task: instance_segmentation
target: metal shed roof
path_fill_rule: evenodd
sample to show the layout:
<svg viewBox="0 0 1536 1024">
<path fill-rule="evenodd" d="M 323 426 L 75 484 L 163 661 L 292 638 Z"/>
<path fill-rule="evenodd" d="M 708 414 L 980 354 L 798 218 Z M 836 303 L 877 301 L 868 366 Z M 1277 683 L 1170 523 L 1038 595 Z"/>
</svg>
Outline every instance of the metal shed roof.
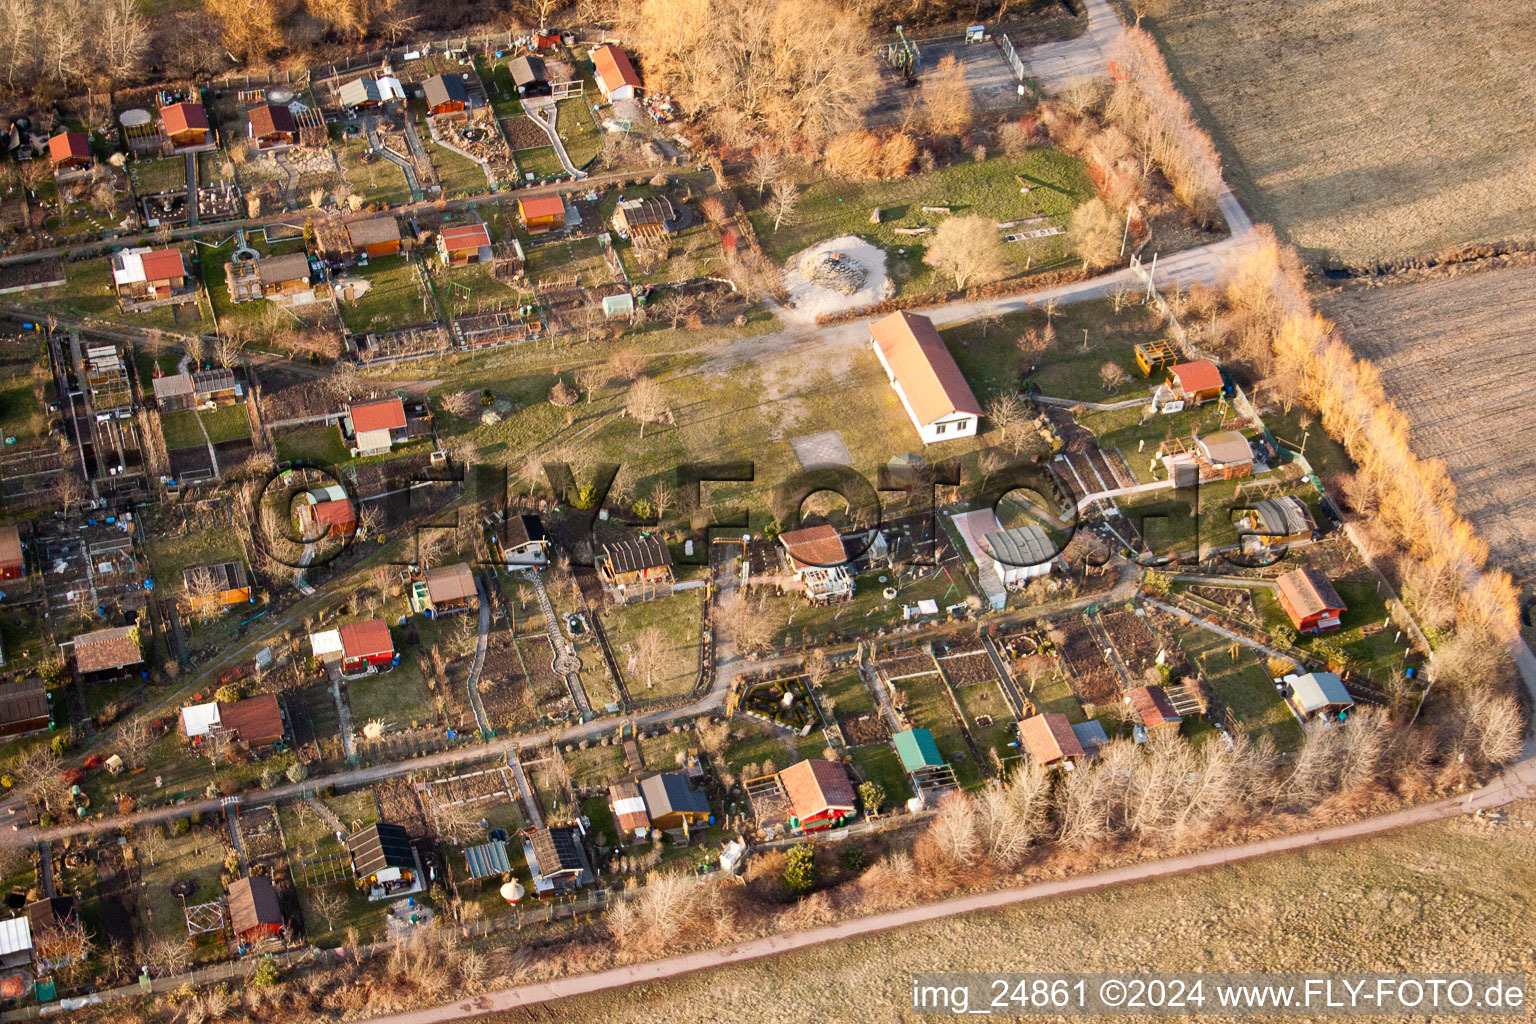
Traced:
<svg viewBox="0 0 1536 1024">
<path fill-rule="evenodd" d="M 511 870 L 506 843 L 498 840 L 466 848 L 465 853 L 467 870 L 472 878 L 481 879 L 505 874 Z"/>
<path fill-rule="evenodd" d="M 946 764 L 929 729 L 909 729 L 893 735 L 893 743 L 906 771 L 911 772 L 927 767 L 937 767 Z"/>
<path fill-rule="evenodd" d="M 1012 567 L 1036 566 L 1049 561 L 1058 553 L 1056 547 L 1042 528 L 1034 523 L 1024 526 L 986 535 L 984 539 L 997 561 Z"/>
</svg>

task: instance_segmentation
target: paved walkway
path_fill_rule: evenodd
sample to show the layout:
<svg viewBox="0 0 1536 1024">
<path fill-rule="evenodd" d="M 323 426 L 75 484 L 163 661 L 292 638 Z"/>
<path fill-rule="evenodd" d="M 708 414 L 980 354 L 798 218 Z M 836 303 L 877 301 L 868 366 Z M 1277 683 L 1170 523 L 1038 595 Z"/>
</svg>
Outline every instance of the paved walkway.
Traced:
<svg viewBox="0 0 1536 1024">
<path fill-rule="evenodd" d="M 371 149 L 376 152 L 384 159 L 400 168 L 407 182 L 413 202 L 420 202 L 425 194 L 420 182 L 414 162 L 385 145 L 377 132 L 377 118 L 364 118 L 365 134 Z"/>
<path fill-rule="evenodd" d="M 1045 93 L 1058 92 L 1080 82 L 1108 77 L 1108 64 L 1111 59 L 1114 45 L 1124 31 L 1123 24 L 1105 0 L 1086 0 L 1088 27 L 1081 36 L 1024 50 L 1021 55 L 1027 74 L 1037 82 Z"/>
<path fill-rule="evenodd" d="M 494 734 L 484 707 L 479 685 L 487 651 L 491 611 L 490 595 L 482 577 L 477 573 L 474 578 L 479 598 L 479 620 L 476 647 L 467 682 L 468 694 L 482 738 L 489 739 Z"/>
<path fill-rule="evenodd" d="M 748 961 L 831 942 L 1052 897 L 1175 876 L 1192 871 L 1230 865 L 1260 857 L 1364 837 L 1404 827 L 1438 821 L 1536 796 L 1536 762 L 1526 761 L 1516 765 L 1482 790 L 1357 822 L 1084 875 L 995 892 L 979 893 L 838 923 L 801 932 L 790 932 L 621 968 L 510 988 L 449 1004 L 375 1019 L 375 1024 L 436 1024 L 441 1021 L 466 1019 L 644 982 L 655 982 L 709 968 Z"/>
<path fill-rule="evenodd" d="M 1077 509 L 1080 513 L 1093 503 L 1100 500 L 1111 499 L 1122 496 L 1169 489 L 1174 488 L 1174 480 L 1165 480 L 1100 491 L 1088 494 L 1080 499 L 1077 504 Z"/>
<path fill-rule="evenodd" d="M 556 156 L 567 175 L 576 178 L 583 178 L 587 175 L 575 166 L 569 157 L 557 130 L 558 114 L 558 104 L 552 97 L 527 97 L 522 101 L 525 111 L 533 122 L 540 127 L 549 138 Z"/>
<path fill-rule="evenodd" d="M 1267 646 L 1178 607 L 1149 596 L 1146 596 L 1148 603 L 1183 620 L 1247 646 L 1270 658 L 1295 664 L 1295 658 L 1291 655 Z"/>
</svg>

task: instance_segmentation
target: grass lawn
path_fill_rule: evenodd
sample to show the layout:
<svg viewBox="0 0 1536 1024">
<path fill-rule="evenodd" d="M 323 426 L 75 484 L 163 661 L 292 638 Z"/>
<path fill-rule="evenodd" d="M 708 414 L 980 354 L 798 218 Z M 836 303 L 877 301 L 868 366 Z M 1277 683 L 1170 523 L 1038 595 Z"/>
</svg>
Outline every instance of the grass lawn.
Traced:
<svg viewBox="0 0 1536 1024">
<path fill-rule="evenodd" d="M 274 432 L 273 436 L 278 460 L 283 463 L 300 460 L 312 465 L 329 466 L 339 465 L 349 460 L 347 448 L 340 434 L 339 428 L 334 425 L 311 425 L 284 429 Z"/>
<path fill-rule="evenodd" d="M 129 170 L 135 191 L 140 195 L 152 194 L 185 189 L 187 185 L 186 167 L 183 157 L 177 157 L 134 160 L 129 163 Z"/>
<path fill-rule="evenodd" d="M 411 193 L 403 169 L 381 156 L 371 162 L 364 162 L 364 156 L 370 149 L 366 137 L 356 136 L 338 142 L 333 140 L 332 149 L 336 154 L 344 179 L 355 194 L 362 196 L 365 202 L 378 204 L 382 207 L 402 206 L 411 200 Z"/>
<path fill-rule="evenodd" d="M 552 145 L 515 151 L 514 157 L 518 167 L 525 180 L 530 173 L 537 179 L 560 177 L 565 175 L 565 171 Z"/>
<path fill-rule="evenodd" d="M 1474 828 L 1459 819 L 1389 831 L 1360 841 L 1323 845 L 1127 886 L 1112 886 L 900 928 L 674 978 L 638 999 L 634 990 L 616 989 L 569 999 L 560 1005 L 562 1019 L 623 1024 L 759 1019 L 767 1006 L 778 1020 L 878 1020 L 895 1018 L 911 1001 L 911 971 L 995 972 L 1014 969 L 1020 961 L 1087 972 L 1121 971 L 1131 949 L 1156 962 L 1159 971 L 1301 972 L 1315 970 L 1319 950 L 1327 950 L 1331 971 L 1412 971 L 1425 964 L 1477 962 L 1492 970 L 1516 972 L 1528 969 L 1531 896 L 1536 878 L 1529 828 Z M 1330 879 L 1331 898 L 1318 899 L 1319 879 Z"/>
<path fill-rule="evenodd" d="M 579 785 L 606 785 L 625 774 L 625 760 L 622 747 L 618 744 L 606 745 L 597 744 L 584 749 L 576 749 L 563 755 L 570 770 L 574 784 Z"/>
<path fill-rule="evenodd" d="M 1054 149 L 1040 146 L 1017 158 L 998 157 L 979 163 L 966 159 L 933 172 L 892 181 L 856 182 L 828 178 L 809 182 L 803 190 L 796 220 L 773 231 L 773 219 L 753 189 L 745 192 L 753 223 L 769 257 L 779 262 L 822 240 L 856 234 L 887 249 L 887 271 L 903 296 L 951 288 L 953 282 L 938 277 L 923 261 L 925 235 L 898 235 L 896 229 L 933 228 L 947 216 L 980 215 L 1002 222 L 1045 216 L 1062 227 L 1075 207 L 1093 196 L 1093 188 L 1080 162 Z M 1065 234 L 1007 245 L 1013 271 L 1056 269 L 1076 261 Z M 924 206 L 948 206 L 951 214 L 922 212 Z M 876 206 L 882 210 L 882 224 L 872 225 L 868 219 Z M 1032 187 L 1028 196 L 1020 192 L 1019 176 Z"/>
<path fill-rule="evenodd" d="M 150 566 L 161 588 L 180 588 L 183 570 L 190 567 L 232 561 L 242 561 L 244 556 L 238 536 L 226 528 L 200 530 L 180 536 L 167 536 L 159 534 L 145 544 Z"/>
<path fill-rule="evenodd" d="M 478 164 L 425 138 L 424 144 L 437 173 L 444 196 L 464 196 L 484 193 L 488 187 L 488 181 L 484 169 Z"/>
<path fill-rule="evenodd" d="M 509 58 L 491 60 L 481 57 L 476 60 L 476 69 L 486 89 L 493 112 L 498 119 L 520 116 L 524 111 L 508 66 Z"/>
<path fill-rule="evenodd" d="M 912 793 L 905 771 L 894 748 L 888 743 L 875 743 L 850 748 L 850 753 L 858 770 L 860 781 L 874 781 L 884 789 L 886 805 L 902 804 Z"/>
<path fill-rule="evenodd" d="M 504 309 L 520 305 L 531 298 L 530 293 L 514 288 L 494 277 L 486 267 L 479 265 L 451 268 L 434 267 L 430 279 L 437 304 L 449 318 L 480 311 Z M 416 319 L 420 321 L 420 306 L 418 301 Z"/>
<path fill-rule="evenodd" d="M 1176 642 L 1204 678 L 1216 703 L 1229 709 L 1255 739 L 1267 731 L 1281 750 L 1296 750 L 1302 742 L 1302 729 L 1285 705 L 1256 652 L 1244 645 L 1237 645 L 1237 657 L 1235 661 L 1230 656 L 1232 643 L 1223 637 L 1198 627 L 1179 631 Z"/>
<path fill-rule="evenodd" d="M 346 944 L 348 929 L 355 926 L 362 942 L 385 939 L 385 914 L 394 901 L 386 900 L 370 902 L 365 895 L 350 879 L 324 886 L 296 886 L 307 931 L 306 939 L 320 948 L 331 948 Z M 335 918 L 335 929 L 328 928 L 326 920 L 315 904 L 316 897 L 326 891 L 343 896 L 343 909 Z"/>
<path fill-rule="evenodd" d="M 190 410 L 161 413 L 161 430 L 167 449 L 173 450 L 204 445 L 206 441 L 203 430 L 199 425 L 198 413 Z"/>
<path fill-rule="evenodd" d="M 736 773 L 742 779 L 750 777 L 749 768 L 761 769 L 765 762 L 772 762 L 775 770 L 785 768 L 793 761 L 779 733 L 769 729 L 753 719 L 737 716 L 730 720 L 731 733 L 739 735 L 725 749 L 722 758 L 728 768 Z"/>
<path fill-rule="evenodd" d="M 1032 690 L 1027 680 L 1019 680 L 1019 689 L 1023 698 L 1034 703 L 1038 713 L 1064 713 L 1074 725 L 1088 720 L 1080 701 L 1073 691 L 1067 679 L 1059 674 L 1039 678 Z"/>
<path fill-rule="evenodd" d="M 27 440 L 40 436 L 46 425 L 45 417 L 37 401 L 31 381 L 23 378 L 10 380 L 0 387 L 0 431 L 8 438 Z"/>
<path fill-rule="evenodd" d="M 366 268 L 356 268 L 348 275 L 363 278 L 370 284 L 366 291 L 354 300 L 341 302 L 341 313 L 348 329 L 354 332 L 384 331 L 394 327 L 434 319 L 437 313 L 429 306 L 424 310 L 417 269 L 404 254 L 373 258 Z"/>
<path fill-rule="evenodd" d="M 435 725 L 437 721 L 437 707 L 436 700 L 416 665 L 406 658 L 391 671 L 348 682 L 346 686 L 355 724 L 359 732 L 370 720 L 383 721 L 386 732 L 400 730 L 418 725 Z"/>
<path fill-rule="evenodd" d="M 602 129 L 597 125 L 585 97 L 573 97 L 557 101 L 557 128 L 570 160 L 578 168 L 582 168 L 596 157 L 602 146 Z"/>
<path fill-rule="evenodd" d="M 704 589 L 699 588 L 678 593 L 666 598 L 635 602 L 601 612 L 609 642 L 632 699 L 638 701 L 664 698 L 686 693 L 697 680 Z M 645 666 L 638 663 L 634 653 L 636 640 L 649 629 L 657 629 L 663 634 L 665 654 L 648 679 Z"/>
<path fill-rule="evenodd" d="M 969 750 L 959 724 L 956 720 L 943 682 L 937 672 L 931 675 L 918 676 L 900 680 L 895 684 L 914 727 L 930 729 L 941 754 L 954 768 L 957 780 L 966 788 L 978 786 L 982 781 L 982 766 L 977 765 Z"/>
<path fill-rule="evenodd" d="M 1106 403 L 1144 395 L 1151 385 L 1134 366 L 1133 345 L 1163 337 L 1157 318 L 1149 307 L 1127 302 L 1116 312 L 1112 299 L 1062 305 L 1050 322 L 1056 338 L 1043 352 L 1024 354 L 1016 343 L 1030 329 L 1043 333 L 1047 317 L 1038 309 L 1007 315 L 1000 324 L 965 323 L 940 331 L 976 396 L 984 402 L 1000 390 L 1017 388 L 1021 370 L 1032 364 L 1037 368 L 1028 378 L 1047 396 Z M 1126 381 L 1112 395 L 1105 392 L 1100 380 L 1100 366 L 1111 361 L 1126 374 Z"/>
<path fill-rule="evenodd" d="M 65 315 L 95 318 L 142 328 L 178 330 L 173 306 L 156 307 L 141 313 L 126 314 L 120 310 L 113 285 L 110 256 L 65 263 L 65 284 L 60 287 L 28 292 L 13 297 L 18 304 L 30 307 L 44 307 Z"/>
<path fill-rule="evenodd" d="M 875 710 L 876 706 L 875 701 L 859 673 L 855 671 L 841 674 L 829 680 L 822 685 L 821 690 L 826 700 L 834 703 L 835 709 L 829 709 L 829 714 L 858 714 Z"/>
<path fill-rule="evenodd" d="M 168 836 L 168 849 L 159 854 L 151 866 L 146 859 L 141 865 L 139 899 L 139 909 L 143 926 L 159 938 L 168 938 L 183 942 L 187 939 L 182 899 L 170 893 L 171 885 L 183 879 L 195 882 L 194 892 L 185 900 L 188 905 L 216 900 L 223 894 L 220 879 L 224 857 L 224 846 L 201 826 L 195 826 L 187 836 Z"/>
<path fill-rule="evenodd" d="M 528 279 L 532 281 L 560 279 L 565 281 L 578 274 L 584 282 L 599 283 L 610 282 L 612 277 L 600 244 L 595 237 L 558 238 L 535 245 L 525 246 L 527 257 L 525 269 Z"/>
<path fill-rule="evenodd" d="M 251 426 L 248 409 L 243 403 L 238 402 L 233 404 L 219 406 L 212 410 L 201 411 L 197 413 L 210 440 L 215 443 L 236 440 L 248 440 L 251 435 Z"/>
<path fill-rule="evenodd" d="M 1012 714 L 995 681 L 954 688 L 956 698 L 960 705 L 973 741 L 985 758 L 990 750 L 995 750 L 999 760 L 1016 755 L 1018 751 L 1008 745 L 1014 738 Z M 990 718 L 990 724 L 983 726 L 976 721 L 983 717 Z"/>
<path fill-rule="evenodd" d="M 780 631 L 780 641 L 808 642 L 829 637 L 835 633 L 850 633 L 902 622 L 902 607 L 926 599 L 938 601 L 942 612 L 944 605 L 962 603 L 971 592 L 968 580 L 963 575 L 956 575 L 953 580 L 943 572 L 912 582 L 905 573 L 899 574 L 888 571 L 863 573 L 856 577 L 854 595 L 850 601 L 819 606 L 811 605 L 798 595 L 770 599 L 770 605 L 786 615 Z M 897 598 L 887 601 L 883 595 L 884 588 L 893 585 L 898 587 Z M 881 583 L 880 576 L 888 577 Z"/>
</svg>

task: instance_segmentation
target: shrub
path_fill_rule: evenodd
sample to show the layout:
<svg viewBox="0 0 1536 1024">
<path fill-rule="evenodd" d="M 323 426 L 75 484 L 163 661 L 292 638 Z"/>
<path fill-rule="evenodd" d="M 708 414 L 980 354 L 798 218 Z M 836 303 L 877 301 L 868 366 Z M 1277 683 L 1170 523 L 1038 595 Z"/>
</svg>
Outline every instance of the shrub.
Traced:
<svg viewBox="0 0 1536 1024">
<path fill-rule="evenodd" d="M 172 834 L 176 836 L 184 836 L 190 833 L 191 829 L 191 824 L 187 818 L 183 817 L 178 817 L 173 822 L 171 828 Z"/>
<path fill-rule="evenodd" d="M 261 958 L 251 976 L 251 980 L 254 985 L 261 988 L 268 988 L 277 984 L 280 979 L 280 971 L 274 959 L 269 954 Z"/>
<path fill-rule="evenodd" d="M 787 849 L 784 873 L 784 882 L 789 891 L 796 895 L 803 895 L 812 891 L 817 885 L 819 878 L 815 848 L 806 842 Z"/>
<path fill-rule="evenodd" d="M 862 870 L 866 862 L 866 852 L 864 848 L 856 844 L 849 844 L 843 852 L 843 863 L 845 868 L 850 871 L 857 872 Z"/>
<path fill-rule="evenodd" d="M 829 172 L 839 176 L 856 180 L 874 180 L 881 176 L 882 166 L 882 144 L 875 134 L 865 129 L 854 129 L 837 134 L 828 142 L 823 159 Z"/>
<path fill-rule="evenodd" d="M 233 703 L 239 700 L 244 696 L 242 688 L 237 683 L 230 683 L 219 687 L 215 693 L 215 699 L 220 702 L 227 703 Z"/>
<path fill-rule="evenodd" d="M 285 775 L 289 782 L 295 784 L 301 783 L 307 779 L 308 775 L 307 766 L 302 762 L 296 761 L 287 768 Z M 334 795 L 335 790 L 334 786 L 327 786 L 327 795 Z"/>
<path fill-rule="evenodd" d="M 50 745 L 52 751 L 55 755 L 62 756 L 66 753 L 69 747 L 69 743 L 67 735 L 63 733 L 53 735 Z"/>
</svg>

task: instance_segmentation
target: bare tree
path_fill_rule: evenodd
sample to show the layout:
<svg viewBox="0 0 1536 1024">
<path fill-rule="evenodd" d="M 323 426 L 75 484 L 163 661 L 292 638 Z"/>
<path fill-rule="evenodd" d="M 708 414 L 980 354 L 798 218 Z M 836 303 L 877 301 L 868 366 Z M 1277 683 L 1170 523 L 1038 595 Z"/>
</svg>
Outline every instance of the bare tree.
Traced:
<svg viewBox="0 0 1536 1024">
<path fill-rule="evenodd" d="M 633 348 L 625 348 L 617 351 L 609 358 L 608 362 L 612 375 L 624 381 L 633 382 L 641 376 L 647 363 L 647 358 L 644 354 Z"/>
<path fill-rule="evenodd" d="M 658 627 L 650 627 L 640 632 L 635 639 L 635 654 L 637 665 L 644 679 L 646 688 L 650 689 L 654 687 L 654 679 L 658 672 L 664 670 L 668 656 L 673 653 L 664 632 Z"/>
<path fill-rule="evenodd" d="M 993 426 L 998 429 L 1001 441 L 1007 442 L 1010 432 L 1017 433 L 1029 417 L 1027 410 L 1017 396 L 1012 391 L 1003 391 L 992 398 L 985 407 L 986 416 Z"/>
<path fill-rule="evenodd" d="M 658 309 L 662 318 L 670 321 L 672 329 L 676 330 L 679 325 L 689 314 L 692 304 L 686 295 L 674 289 L 668 292 L 658 305 Z"/>
<path fill-rule="evenodd" d="M 954 135 L 963 134 L 971 125 L 974 115 L 971 86 L 965 81 L 964 70 L 954 55 L 945 55 L 934 68 L 923 75 L 922 95 L 926 110 L 929 127 L 935 134 Z"/>
<path fill-rule="evenodd" d="M 797 188 L 793 182 L 786 180 L 781 180 L 774 183 L 769 203 L 769 211 L 774 217 L 773 231 L 777 232 L 783 223 L 793 223 L 796 217 L 800 196 Z"/>
<path fill-rule="evenodd" d="M 50 920 L 33 934 L 33 951 L 39 965 L 61 970 L 68 975 L 92 954 L 94 946 L 91 935 L 76 912 L 64 920 Z"/>
<path fill-rule="evenodd" d="M 364 542 L 377 535 L 383 525 L 383 513 L 375 502 L 359 502 L 357 507 L 356 538 L 359 542 Z"/>
<path fill-rule="evenodd" d="M 183 343 L 185 351 L 191 362 L 193 370 L 200 369 L 206 352 L 206 342 L 201 334 L 194 333 L 185 336 Z"/>
<path fill-rule="evenodd" d="M 982 488 L 985 488 L 990 479 L 1008 465 L 1008 459 L 998 448 L 990 448 L 982 451 L 978 457 L 978 469 L 981 479 Z"/>
<path fill-rule="evenodd" d="M 998 279 L 1006 273 L 1008 265 L 1001 237 L 992 219 L 976 215 L 950 218 L 942 222 L 934 232 L 925 257 L 925 262 L 954 279 L 956 287 L 963 290 L 973 284 L 987 283 Z"/>
<path fill-rule="evenodd" d="M 348 902 L 343 885 L 317 886 L 308 889 L 309 904 L 324 921 L 328 932 L 334 932 L 338 921 L 343 919 Z"/>
<path fill-rule="evenodd" d="M 154 738 L 145 719 L 140 717 L 131 720 L 123 727 L 115 741 L 116 749 L 130 769 L 143 766 L 145 756 L 154 743 Z"/>
<path fill-rule="evenodd" d="M 159 968 L 167 978 L 185 971 L 190 963 L 190 948 L 187 943 L 170 936 L 154 939 L 143 951 L 144 959 L 150 966 Z"/>
<path fill-rule="evenodd" d="M 805 660 L 805 669 L 806 675 L 811 684 L 818 687 L 823 684 L 830 675 L 831 669 L 824 648 L 816 647 Z"/>
<path fill-rule="evenodd" d="M 758 189 L 759 198 L 765 193 L 769 185 L 777 181 L 783 171 L 783 162 L 777 153 L 769 150 L 759 150 L 754 156 L 749 169 L 749 176 Z"/>
<path fill-rule="evenodd" d="M 659 383 L 652 378 L 643 375 L 636 379 L 630 389 L 626 404 L 627 411 L 640 425 L 640 438 L 644 438 L 646 424 L 660 422 L 667 416 L 668 409 L 662 389 Z"/>
<path fill-rule="evenodd" d="M 191 569 L 184 573 L 183 590 L 189 610 L 205 623 L 215 618 L 222 609 L 221 598 L 223 587 L 218 575 L 211 567 L 202 566 Z"/>
<path fill-rule="evenodd" d="M 232 330 L 228 330 L 218 338 L 216 349 L 216 358 L 220 366 L 227 369 L 233 369 L 238 363 L 240 354 L 246 344 L 246 340 L 242 333 Z"/>
<path fill-rule="evenodd" d="M 1101 364 L 1098 373 L 1099 378 L 1104 391 L 1109 394 L 1117 392 L 1127 379 L 1127 375 L 1124 369 L 1117 363 L 1111 360 Z"/>
<path fill-rule="evenodd" d="M 677 506 L 677 491 L 663 479 L 658 479 L 651 487 L 648 498 L 653 512 L 657 518 L 658 522 L 664 522 L 667 514 Z"/>
<path fill-rule="evenodd" d="M 982 851 L 979 823 L 974 802 L 963 793 L 953 792 L 943 798 L 929 833 L 949 860 L 960 865 L 970 865 L 977 861 Z"/>
<path fill-rule="evenodd" d="M 576 369 L 573 376 L 576 386 L 586 393 L 586 403 L 591 402 L 597 389 L 605 385 L 609 378 L 609 370 L 603 363 L 593 362 L 581 366 Z"/>
</svg>

